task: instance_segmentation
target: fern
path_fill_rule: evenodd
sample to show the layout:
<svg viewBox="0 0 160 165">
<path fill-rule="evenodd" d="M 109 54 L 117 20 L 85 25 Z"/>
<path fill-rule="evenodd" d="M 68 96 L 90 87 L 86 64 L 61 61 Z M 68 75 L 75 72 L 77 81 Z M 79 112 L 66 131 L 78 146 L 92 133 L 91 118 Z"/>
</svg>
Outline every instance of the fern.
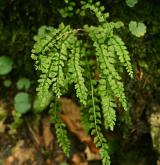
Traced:
<svg viewBox="0 0 160 165">
<path fill-rule="evenodd" d="M 110 128 L 110 130 L 113 130 L 114 128 L 115 123 L 116 119 L 116 113 L 114 107 L 115 109 L 116 105 L 114 101 L 114 97 L 110 90 L 107 86 L 107 83 L 105 79 L 103 78 L 101 78 L 99 82 L 99 86 L 98 91 L 101 98 L 102 109 L 103 111 L 104 125 L 106 129 Z"/>
<path fill-rule="evenodd" d="M 102 160 L 103 165 L 108 164 L 110 164 L 110 159 L 108 151 L 108 146 L 106 142 L 106 140 L 103 135 L 101 131 L 101 123 L 102 125 L 101 118 L 101 113 L 99 105 L 98 107 L 98 102 L 99 102 L 98 98 L 96 98 L 94 94 L 97 91 L 94 91 L 92 81 L 90 81 L 91 88 L 90 99 L 88 102 L 87 106 L 88 106 L 90 116 L 89 120 L 90 118 L 90 123 L 91 135 L 95 136 L 94 137 L 94 142 L 96 145 L 96 147 L 100 148 L 100 153 Z"/>
<path fill-rule="evenodd" d="M 121 74 L 124 67 L 132 79 L 133 73 L 129 53 L 125 44 L 120 37 L 116 34 L 116 30 L 123 26 L 123 22 L 108 22 L 109 13 L 104 13 L 105 8 L 98 2 L 94 3 L 90 0 L 89 2 L 81 1 L 81 8 L 76 11 L 76 13 L 84 17 L 89 11 L 97 17 L 97 24 L 93 26 L 85 25 L 77 29 L 72 28 L 68 25 L 61 24 L 58 28 L 43 26 L 40 28 L 38 33 L 35 37 L 35 44 L 32 51 L 32 57 L 35 61 L 35 67 L 40 73 L 40 78 L 38 81 L 39 84 L 37 88 L 38 93 L 42 100 L 42 104 L 46 101 L 48 93 L 51 92 L 55 95 L 56 99 L 60 98 L 62 95 L 67 94 L 70 86 L 75 85 L 76 95 L 81 105 L 82 113 L 81 111 L 83 123 L 87 123 L 90 125 L 91 135 L 93 135 L 96 146 L 100 149 L 103 165 L 110 165 L 110 160 L 108 150 L 107 140 L 104 137 L 101 128 L 102 124 L 107 129 L 113 130 L 116 120 L 116 104 L 115 99 L 118 99 L 125 111 L 128 109 L 126 98 L 124 90 L 124 86 Z M 58 141 L 66 154 L 68 155 L 69 151 L 69 143 L 67 139 L 67 134 L 65 129 L 65 126 L 56 114 L 57 119 L 55 123 L 56 132 Z M 65 17 L 74 15 L 73 14 L 65 15 L 66 9 L 61 11 L 61 14 Z M 76 3 L 72 3 L 72 7 L 75 7 Z M 51 113 L 54 119 L 55 113 Z M 72 2 L 66 2 L 70 5 Z M 89 132 L 87 127 L 87 132 Z M 73 10 L 68 11 L 72 12 Z"/>
<path fill-rule="evenodd" d="M 55 99 L 55 103 L 53 104 L 52 102 L 51 107 L 49 112 L 52 117 L 51 120 L 51 122 L 55 124 L 55 129 L 57 140 L 59 145 L 62 149 L 66 156 L 69 157 L 70 155 L 70 142 L 67 135 L 66 125 L 64 124 L 60 118 L 60 116 L 58 115 L 60 112 L 59 99 Z"/>
<path fill-rule="evenodd" d="M 65 82 L 64 84 L 65 78 L 63 68 L 64 68 L 65 62 L 68 58 L 68 70 L 70 74 L 70 80 L 74 82 L 78 97 L 83 104 L 85 104 L 85 101 L 87 97 L 87 90 L 85 87 L 84 82 L 81 71 L 81 67 L 79 63 L 80 55 L 80 42 L 75 35 L 75 31 L 73 30 L 68 26 L 65 27 L 64 24 L 61 24 L 58 29 L 59 30 L 51 29 L 50 27 L 52 34 L 51 36 L 49 32 L 47 36 L 47 32 L 48 28 L 45 29 L 41 28 L 39 34 L 35 38 L 36 43 L 33 50 L 32 51 L 32 58 L 37 61 L 36 62 L 36 69 L 41 71 L 42 73 L 39 80 L 38 79 L 39 85 L 37 89 L 39 95 L 41 96 L 42 100 L 42 105 L 45 100 L 48 94 L 50 88 L 52 88 L 52 90 L 56 95 L 59 98 L 62 94 L 65 89 Z M 43 33 L 40 32 L 43 30 Z M 46 40 L 43 39 L 46 38 Z M 36 56 L 39 55 L 38 57 Z"/>
<path fill-rule="evenodd" d="M 127 48 L 125 45 L 125 44 L 119 36 L 115 35 L 110 39 L 109 43 L 110 42 L 109 44 L 114 46 L 114 49 L 119 58 L 119 59 L 122 64 L 126 69 L 131 78 L 133 78 L 133 74 L 132 67 L 130 63 L 131 59 L 130 61 L 129 51 L 128 53 Z"/>
<path fill-rule="evenodd" d="M 80 52 L 84 49 L 81 49 L 82 44 L 81 43 L 81 42 L 77 40 L 77 38 L 74 39 L 76 40 L 71 40 L 74 42 L 70 43 L 72 46 L 72 48 L 70 54 L 70 59 L 68 61 L 68 69 L 70 76 L 70 81 L 74 83 L 75 83 L 75 88 L 77 92 L 75 93 L 77 93 L 77 97 L 79 98 L 81 103 L 85 105 L 86 104 L 87 96 L 87 88 L 86 88 L 84 83 L 84 79 L 82 75 L 82 69 L 80 63 L 80 57 L 82 52 Z"/>
<path fill-rule="evenodd" d="M 63 150 L 67 157 L 71 156 L 70 155 L 70 144 L 69 140 L 67 136 L 67 133 L 65 124 L 61 121 L 59 121 L 59 122 L 55 124 L 55 125 L 57 140 L 60 146 Z"/>
</svg>

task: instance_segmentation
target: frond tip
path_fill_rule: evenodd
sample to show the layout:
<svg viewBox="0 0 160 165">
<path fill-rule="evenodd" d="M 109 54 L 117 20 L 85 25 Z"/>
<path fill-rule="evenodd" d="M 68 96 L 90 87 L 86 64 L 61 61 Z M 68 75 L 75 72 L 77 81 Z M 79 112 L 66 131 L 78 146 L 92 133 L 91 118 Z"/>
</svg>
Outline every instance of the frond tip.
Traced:
<svg viewBox="0 0 160 165">
<path fill-rule="evenodd" d="M 125 44 L 119 36 L 115 35 L 110 39 L 109 43 L 110 41 L 110 45 L 113 45 L 116 53 L 119 59 L 122 64 L 126 69 L 130 77 L 133 78 L 133 73 L 132 66 L 130 61 L 131 61 L 129 54 L 128 50 L 127 52 L 127 46 L 126 48 Z"/>
<path fill-rule="evenodd" d="M 62 149 L 63 151 L 66 155 L 68 158 L 70 155 L 70 142 L 68 138 L 66 128 L 64 127 L 66 127 L 64 123 L 60 121 L 55 124 L 55 125 L 57 140 L 59 145 Z"/>
</svg>

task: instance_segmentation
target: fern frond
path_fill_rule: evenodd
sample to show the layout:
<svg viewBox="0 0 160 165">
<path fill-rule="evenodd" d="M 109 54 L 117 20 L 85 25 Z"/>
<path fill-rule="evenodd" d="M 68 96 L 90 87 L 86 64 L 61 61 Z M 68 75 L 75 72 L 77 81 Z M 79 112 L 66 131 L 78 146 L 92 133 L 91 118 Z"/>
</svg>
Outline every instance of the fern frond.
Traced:
<svg viewBox="0 0 160 165">
<path fill-rule="evenodd" d="M 81 15 L 86 15 L 83 13 L 85 13 L 87 9 L 88 9 L 93 12 L 96 16 L 98 20 L 98 22 L 102 23 L 105 22 L 107 21 L 105 20 L 109 17 L 109 13 L 103 13 L 105 9 L 104 6 L 101 6 L 99 1 L 95 3 L 92 2 L 92 0 L 88 1 L 90 2 L 82 1 L 81 2 L 82 6 L 81 9 Z"/>
<path fill-rule="evenodd" d="M 94 137 L 94 142 L 96 145 L 96 147 L 100 148 L 100 153 L 102 160 L 103 165 L 108 165 L 110 164 L 110 160 L 108 147 L 106 140 L 103 135 L 101 131 L 101 124 L 102 124 L 101 120 L 101 116 L 100 107 L 98 105 L 99 101 L 98 98 L 95 97 L 94 93 L 94 89 L 91 81 L 91 91 L 90 96 L 91 94 L 90 98 L 92 99 L 88 100 L 87 105 L 88 110 L 89 108 L 90 119 L 89 117 L 90 123 L 91 135 L 95 136 Z"/>
<path fill-rule="evenodd" d="M 114 128 L 115 123 L 116 119 L 116 115 L 115 108 L 116 107 L 115 100 L 113 94 L 110 89 L 108 85 L 107 85 L 108 83 L 105 78 L 101 77 L 101 80 L 100 78 L 99 83 L 98 92 L 101 99 L 102 109 L 104 121 L 104 125 L 106 129 L 110 128 L 110 130 L 113 130 Z"/>
<path fill-rule="evenodd" d="M 66 155 L 68 158 L 70 155 L 70 142 L 68 138 L 66 127 L 66 126 L 61 119 L 59 115 L 60 113 L 60 104 L 59 99 L 55 99 L 55 102 L 51 104 L 49 112 L 51 116 L 51 120 L 50 121 L 55 125 L 55 129 L 57 140 L 59 145 L 62 149 L 63 151 Z"/>
<path fill-rule="evenodd" d="M 115 46 L 114 47 L 114 49 L 116 53 L 119 58 L 119 59 L 122 64 L 126 69 L 131 78 L 133 78 L 133 73 L 132 66 L 130 61 L 131 61 L 128 50 L 127 49 L 127 48 L 122 40 L 119 36 L 115 35 L 113 35 L 111 39 L 110 37 L 109 43 L 107 44 Z"/>
<path fill-rule="evenodd" d="M 80 64 L 80 59 L 83 52 L 80 52 L 84 49 L 81 49 L 82 43 L 75 37 L 72 43 L 71 42 L 72 47 L 70 55 L 70 58 L 68 62 L 68 70 L 70 74 L 71 80 L 74 84 L 75 82 L 75 87 L 77 96 L 80 100 L 80 102 L 84 105 L 86 105 L 87 95 L 87 89 L 85 85 L 84 80 L 82 73 L 82 68 Z"/>
<path fill-rule="evenodd" d="M 39 31 L 38 35 L 35 37 L 36 43 L 32 51 L 32 58 L 37 61 L 36 62 L 36 69 L 41 71 L 40 79 L 38 80 L 39 84 L 37 88 L 38 94 L 41 98 L 42 100 L 42 104 L 44 103 L 50 89 L 51 87 L 56 96 L 60 97 L 64 88 L 64 84 L 65 77 L 64 79 L 63 69 L 65 61 L 67 60 L 68 54 L 66 46 L 69 39 L 70 39 L 69 35 L 71 34 L 71 31 L 69 26 L 64 26 L 62 23 L 57 30 L 53 28 L 42 27 Z"/>
<path fill-rule="evenodd" d="M 95 43 L 93 44 L 96 50 L 96 54 L 97 60 L 99 64 L 99 70 L 100 74 L 106 78 L 110 87 L 110 88 L 115 95 L 116 96 L 118 97 L 124 109 L 127 110 L 127 105 L 126 96 L 125 98 L 123 83 L 121 82 L 121 78 L 118 72 L 119 71 L 116 71 L 115 65 L 114 65 L 116 61 L 115 56 L 116 56 L 114 52 L 112 50 L 114 49 L 111 47 L 109 47 L 107 43 L 105 43 L 106 40 L 101 32 L 98 28 L 96 29 L 93 27 L 86 27 L 87 32 L 88 30 L 89 35 L 93 41 Z"/>
<path fill-rule="evenodd" d="M 57 140 L 59 145 L 62 149 L 66 156 L 69 157 L 70 155 L 70 142 L 67 135 L 67 132 L 65 124 L 61 121 L 60 121 L 55 124 L 55 125 Z"/>
<path fill-rule="evenodd" d="M 84 79 L 82 75 L 82 69 L 80 65 L 80 59 L 81 55 L 80 42 L 75 35 L 75 31 L 70 28 L 69 26 L 64 26 L 62 23 L 59 27 L 59 30 L 55 31 L 54 29 L 49 29 L 49 36 L 48 35 L 47 31 L 48 29 L 44 30 L 43 26 L 42 29 L 35 38 L 37 42 L 36 43 L 32 51 L 32 57 L 35 61 L 36 59 L 37 70 L 39 70 L 42 72 L 41 77 L 42 78 L 38 81 L 39 85 L 37 89 L 38 93 L 41 97 L 42 99 L 42 103 L 44 102 L 49 90 L 52 85 L 52 91 L 56 94 L 57 98 L 61 96 L 66 85 L 64 82 L 66 81 L 65 77 L 63 69 L 64 69 L 65 63 L 70 56 L 70 59 L 68 63 L 68 70 L 71 74 L 70 75 L 71 78 L 75 84 L 75 88 L 77 92 L 77 96 L 82 104 L 86 104 L 87 92 L 87 90 L 84 83 Z M 45 35 L 46 36 L 41 36 L 42 30 Z M 45 42 L 42 41 L 45 40 Z"/>
</svg>

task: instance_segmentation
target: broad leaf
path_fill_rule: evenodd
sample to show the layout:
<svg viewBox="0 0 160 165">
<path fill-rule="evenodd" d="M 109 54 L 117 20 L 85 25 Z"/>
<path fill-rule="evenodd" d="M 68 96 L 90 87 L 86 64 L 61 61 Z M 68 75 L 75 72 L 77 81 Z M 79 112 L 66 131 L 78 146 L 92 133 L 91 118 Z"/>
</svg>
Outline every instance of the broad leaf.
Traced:
<svg viewBox="0 0 160 165">
<path fill-rule="evenodd" d="M 6 75 L 7 74 L 12 70 L 12 66 L 13 62 L 12 62 L 11 58 L 10 58 L 6 56 L 1 56 L 0 59 L 0 75 Z"/>
<path fill-rule="evenodd" d="M 25 92 L 21 92 L 17 93 L 17 94 L 14 99 L 14 104 L 16 112 L 18 112 L 22 114 L 23 114 L 29 111 L 31 107 L 30 98 L 29 99 L 29 94 Z"/>
<path fill-rule="evenodd" d="M 126 0 L 126 4 L 130 7 L 134 7 L 138 2 L 138 0 Z"/>
<path fill-rule="evenodd" d="M 12 83 L 11 80 L 7 79 L 5 81 L 4 79 L 3 85 L 6 87 L 10 87 Z"/>
<path fill-rule="evenodd" d="M 23 89 L 28 90 L 30 87 L 30 80 L 26 78 L 20 78 L 17 83 L 18 84 L 16 84 L 18 89 L 20 90 Z"/>
<path fill-rule="evenodd" d="M 129 29 L 131 33 L 137 37 L 139 37 L 144 36 L 144 35 L 146 32 L 146 28 L 145 24 L 141 22 L 131 21 L 130 21 L 129 25 Z"/>
</svg>

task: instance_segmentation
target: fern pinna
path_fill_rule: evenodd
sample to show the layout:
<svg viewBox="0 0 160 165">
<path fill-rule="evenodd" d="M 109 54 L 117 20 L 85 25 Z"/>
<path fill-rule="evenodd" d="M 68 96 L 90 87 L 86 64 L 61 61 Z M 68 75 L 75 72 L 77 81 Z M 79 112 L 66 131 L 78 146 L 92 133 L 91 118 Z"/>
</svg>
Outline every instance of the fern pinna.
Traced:
<svg viewBox="0 0 160 165">
<path fill-rule="evenodd" d="M 124 67 L 132 79 L 133 73 L 129 53 L 123 41 L 115 32 L 116 30 L 123 26 L 123 22 L 108 22 L 109 13 L 104 13 L 104 8 L 99 2 L 95 3 L 91 1 L 87 2 L 81 1 L 81 9 L 78 9 L 76 13 L 84 17 L 90 11 L 96 15 L 98 21 L 96 26 L 85 25 L 81 28 L 77 29 L 73 29 L 70 25 L 65 25 L 61 23 L 58 28 L 43 26 L 39 29 L 38 34 L 34 37 L 35 43 L 32 52 L 32 57 L 35 61 L 35 66 L 36 70 L 40 71 L 40 77 L 38 81 L 39 84 L 37 88 L 38 94 L 41 98 L 43 106 L 49 93 L 52 92 L 55 96 L 57 101 L 62 95 L 68 94 L 69 86 L 74 85 L 77 98 L 78 98 L 82 108 L 82 115 L 86 113 L 89 119 L 91 133 L 98 148 L 100 148 L 100 154 L 102 158 L 103 165 L 107 165 L 110 164 L 110 157 L 109 157 L 107 141 L 104 137 L 101 128 L 102 124 L 107 129 L 113 130 L 116 120 L 116 112 L 115 110 L 116 106 L 115 99 L 118 99 L 125 111 L 128 109 L 124 89 L 124 85 L 122 81 L 121 73 Z M 59 117 L 54 121 L 57 134 L 58 141 L 67 155 L 69 155 L 69 144 L 66 132 L 64 129 L 65 127 Z M 54 111 L 58 114 L 57 106 L 52 106 L 52 112 Z M 63 137 L 64 140 L 61 139 L 61 135 L 65 135 Z M 51 114 L 55 116 L 55 113 Z"/>
</svg>

